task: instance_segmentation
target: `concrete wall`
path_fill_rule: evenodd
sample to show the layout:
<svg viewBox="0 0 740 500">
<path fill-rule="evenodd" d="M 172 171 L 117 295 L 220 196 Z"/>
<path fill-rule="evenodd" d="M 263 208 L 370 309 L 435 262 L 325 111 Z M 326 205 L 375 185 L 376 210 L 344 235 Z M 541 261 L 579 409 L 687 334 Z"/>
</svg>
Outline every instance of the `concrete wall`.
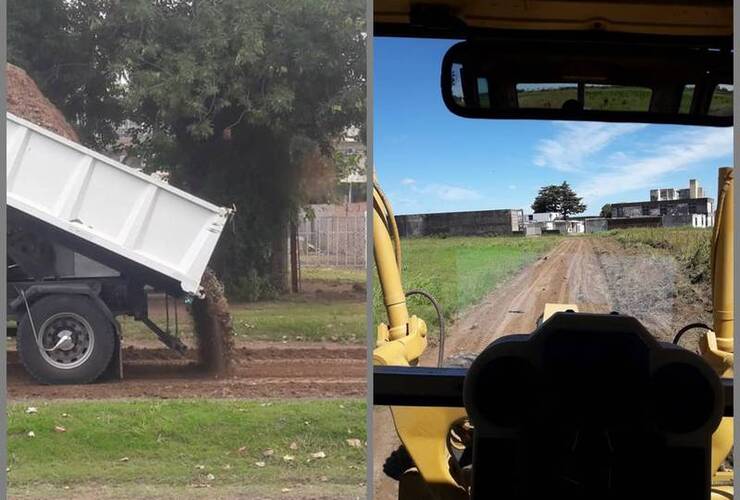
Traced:
<svg viewBox="0 0 740 500">
<path fill-rule="evenodd" d="M 674 227 L 689 226 L 697 228 L 705 228 L 713 226 L 713 218 L 704 214 L 691 214 L 687 215 L 667 215 L 663 216 L 663 227 Z"/>
<path fill-rule="evenodd" d="M 662 217 L 658 216 L 647 216 L 645 217 L 623 218 L 615 218 L 607 219 L 607 226 L 609 230 L 637 227 L 662 227 Z"/>
<path fill-rule="evenodd" d="M 595 218 L 591 219 L 585 219 L 585 233 L 595 233 L 605 231 L 609 228 L 607 223 L 608 219 L 604 218 Z"/>
<path fill-rule="evenodd" d="M 618 203 L 612 204 L 612 217 L 632 217 L 666 215 L 681 215 L 698 213 L 699 214 L 711 214 L 713 210 L 713 199 L 709 198 L 698 198 L 694 199 L 689 199 L 637 202 L 627 203 Z"/>
<path fill-rule="evenodd" d="M 523 210 L 494 210 L 444 213 L 404 215 L 395 216 L 401 237 L 427 236 L 436 235 L 463 236 L 510 235 L 519 231 L 523 216 Z"/>
</svg>

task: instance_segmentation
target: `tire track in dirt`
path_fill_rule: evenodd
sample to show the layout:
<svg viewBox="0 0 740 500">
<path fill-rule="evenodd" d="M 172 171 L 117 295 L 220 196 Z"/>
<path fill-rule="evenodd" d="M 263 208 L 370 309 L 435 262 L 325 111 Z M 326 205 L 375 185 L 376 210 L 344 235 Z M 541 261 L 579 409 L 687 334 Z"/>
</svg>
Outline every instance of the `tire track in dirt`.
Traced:
<svg viewBox="0 0 740 500">
<path fill-rule="evenodd" d="M 608 282 L 591 239 L 578 237 L 564 240 L 547 254 L 525 268 L 512 280 L 488 294 L 481 302 L 462 313 L 460 318 L 448 329 L 445 344 L 445 359 L 462 354 L 479 353 L 494 340 L 504 335 L 516 333 L 528 333 L 535 329 L 537 320 L 548 302 L 563 303 L 577 303 L 581 312 L 609 312 L 611 303 Z M 385 407 L 376 407 L 374 411 L 373 429 L 374 453 L 374 487 L 376 500 L 395 500 L 397 496 L 397 482 L 387 477 L 383 472 L 383 464 L 392 451 L 400 445 L 389 409 Z M 419 363 L 423 366 L 436 366 L 438 355 L 438 345 L 427 349 Z"/>
<path fill-rule="evenodd" d="M 555 248 L 519 273 L 514 279 L 490 293 L 478 304 L 463 312 L 461 316 L 448 330 L 445 348 L 445 358 L 465 353 L 479 353 L 494 340 L 506 334 L 529 333 L 534 329 L 546 303 L 577 303 L 581 312 L 609 312 L 610 300 L 606 275 L 602 269 L 592 243 L 589 238 L 573 238 L 559 243 Z M 425 366 L 435 366 L 439 348 L 435 346 L 425 352 L 421 364 Z"/>
<path fill-rule="evenodd" d="M 178 398 L 307 398 L 364 397 L 366 393 L 366 346 L 315 343 L 304 345 L 261 342 L 253 346 L 236 348 L 233 365 L 227 374 L 217 377 L 210 376 L 195 362 L 194 353 L 183 358 L 165 348 L 124 348 L 124 380 L 106 381 L 84 385 L 46 386 L 38 384 L 25 372 L 14 351 L 8 352 L 8 395 L 11 400 L 30 399 L 71 399 Z"/>
</svg>

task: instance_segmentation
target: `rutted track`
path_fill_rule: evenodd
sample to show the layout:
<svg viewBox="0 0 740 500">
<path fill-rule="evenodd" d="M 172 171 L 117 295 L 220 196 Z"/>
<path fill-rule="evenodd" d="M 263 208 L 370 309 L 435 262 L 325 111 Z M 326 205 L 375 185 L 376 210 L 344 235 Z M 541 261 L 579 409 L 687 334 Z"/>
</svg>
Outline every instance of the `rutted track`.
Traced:
<svg viewBox="0 0 740 500">
<path fill-rule="evenodd" d="M 123 350 L 124 379 L 85 385 L 51 386 L 40 385 L 27 375 L 13 350 L 8 353 L 8 395 L 10 399 L 114 399 L 143 397 L 154 398 L 256 398 L 269 397 L 292 398 L 364 397 L 366 393 L 366 348 L 362 344 L 358 346 L 326 343 L 289 344 L 261 342 L 255 344 L 236 346 L 233 365 L 228 374 L 217 378 L 205 374 L 196 362 L 196 353 L 192 352 L 183 358 L 166 349 L 146 347 L 129 347 Z"/>
<path fill-rule="evenodd" d="M 613 310 L 636 317 L 659 339 L 668 340 L 679 326 L 702 319 L 702 314 L 706 314 L 702 296 L 686 290 L 675 261 L 671 257 L 628 252 L 613 241 L 603 238 L 577 237 L 564 240 L 545 256 L 528 266 L 509 282 L 491 292 L 479 303 L 463 313 L 449 329 L 445 349 L 445 358 L 465 353 L 479 353 L 494 340 L 507 334 L 528 333 L 535 329 L 537 321 L 547 302 L 577 304 L 581 312 L 607 313 Z M 378 407 L 374 409 L 374 476 L 375 496 L 376 500 L 392 500 L 397 498 L 397 483 L 386 476 L 382 471 L 384 460 L 400 445 L 388 408 Z M 436 346 L 427 349 L 419 363 L 424 366 L 435 366 L 438 358 L 438 350 Z"/>
<path fill-rule="evenodd" d="M 445 358 L 464 353 L 478 353 L 494 340 L 504 335 L 516 333 L 529 333 L 534 329 L 546 303 L 577 303 L 581 312 L 609 312 L 611 301 L 606 275 L 599 261 L 592 240 L 585 238 L 574 238 L 562 242 L 546 255 L 529 266 L 508 283 L 489 294 L 481 303 L 467 311 L 449 330 L 445 348 Z M 428 366 L 436 365 L 438 351 L 436 346 L 427 350 L 422 359 L 422 364 Z"/>
</svg>

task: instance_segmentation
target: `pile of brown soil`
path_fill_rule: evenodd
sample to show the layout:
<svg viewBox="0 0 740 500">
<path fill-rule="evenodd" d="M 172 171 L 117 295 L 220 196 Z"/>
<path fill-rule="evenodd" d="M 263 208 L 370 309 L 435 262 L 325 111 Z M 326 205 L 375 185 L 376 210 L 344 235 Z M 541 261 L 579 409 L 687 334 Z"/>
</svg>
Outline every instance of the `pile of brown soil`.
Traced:
<svg viewBox="0 0 740 500">
<path fill-rule="evenodd" d="M 204 299 L 194 299 L 191 307 L 199 354 L 199 361 L 206 370 L 215 375 L 222 374 L 228 369 L 232 359 L 233 341 L 233 327 L 228 302 L 224 294 L 224 286 L 210 269 L 206 270 L 200 282 L 204 292 Z"/>
<path fill-rule="evenodd" d="M 67 122 L 62 114 L 42 93 L 34 81 L 23 69 L 8 63 L 6 67 L 7 81 L 7 103 L 9 112 L 75 142 L 80 142 L 79 136 L 71 125 Z"/>
</svg>

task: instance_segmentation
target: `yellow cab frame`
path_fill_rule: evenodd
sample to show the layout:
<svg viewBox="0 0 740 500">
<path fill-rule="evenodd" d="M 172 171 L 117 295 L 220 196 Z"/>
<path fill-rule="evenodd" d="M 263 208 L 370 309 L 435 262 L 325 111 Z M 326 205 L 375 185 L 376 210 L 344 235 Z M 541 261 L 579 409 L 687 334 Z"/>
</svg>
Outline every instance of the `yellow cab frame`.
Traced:
<svg viewBox="0 0 740 500">
<path fill-rule="evenodd" d="M 376 183 L 373 195 L 373 231 L 374 257 L 388 320 L 377 326 L 377 341 L 373 356 L 375 367 L 375 405 L 390 405 L 396 432 L 415 465 L 400 479 L 399 499 L 467 499 L 469 494 L 452 465 L 451 429 L 467 418 L 461 395 L 464 370 L 456 369 L 438 370 L 414 367 L 427 346 L 427 326 L 423 319 L 409 314 L 402 282 L 400 240 L 390 203 Z M 467 39 L 503 32 L 510 38 L 536 32 L 597 34 L 604 37 L 657 36 L 732 40 L 732 2 L 654 2 L 628 3 L 604 1 L 536 0 L 501 2 L 478 0 L 436 1 L 374 0 L 374 36 Z M 712 240 L 712 280 L 714 315 L 714 327 L 700 338 L 701 355 L 725 382 L 733 377 L 733 230 L 734 226 L 733 169 L 725 168 L 719 170 L 717 215 Z M 731 402 L 725 402 L 729 409 L 712 438 L 712 500 L 733 498 L 732 471 L 720 470 L 720 465 L 730 453 L 733 443 Z M 551 304 L 544 313 L 544 320 L 557 311 L 578 306 Z"/>
</svg>

